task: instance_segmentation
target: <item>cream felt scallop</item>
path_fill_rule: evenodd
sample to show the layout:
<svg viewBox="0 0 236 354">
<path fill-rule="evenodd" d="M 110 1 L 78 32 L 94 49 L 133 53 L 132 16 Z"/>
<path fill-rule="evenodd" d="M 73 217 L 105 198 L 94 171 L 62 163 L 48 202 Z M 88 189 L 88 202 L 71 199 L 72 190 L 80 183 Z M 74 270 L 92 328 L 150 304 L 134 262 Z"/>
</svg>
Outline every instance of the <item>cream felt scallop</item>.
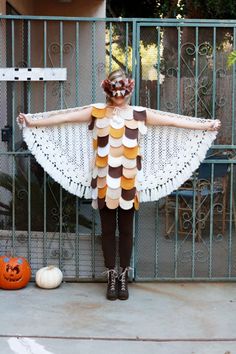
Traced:
<svg viewBox="0 0 236 354">
<path fill-rule="evenodd" d="M 36 272 L 36 275 L 35 280 L 38 287 L 46 289 L 52 289 L 56 288 L 61 284 L 63 277 L 63 275 L 60 269 L 55 266 L 51 265 L 52 266 L 47 266 L 40 269 Z"/>
</svg>

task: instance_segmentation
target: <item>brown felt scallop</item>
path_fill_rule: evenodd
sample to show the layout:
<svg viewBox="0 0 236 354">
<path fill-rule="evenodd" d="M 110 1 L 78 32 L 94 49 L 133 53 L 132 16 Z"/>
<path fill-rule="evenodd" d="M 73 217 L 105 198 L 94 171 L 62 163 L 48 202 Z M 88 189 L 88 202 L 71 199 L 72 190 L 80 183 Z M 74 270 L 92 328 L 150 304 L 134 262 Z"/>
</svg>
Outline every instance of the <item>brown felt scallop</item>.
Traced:
<svg viewBox="0 0 236 354">
<path fill-rule="evenodd" d="M 131 129 L 126 126 L 125 129 L 125 136 L 130 139 L 137 139 L 138 137 L 138 128 L 134 129 Z"/>
<path fill-rule="evenodd" d="M 121 195 L 124 200 L 129 201 L 134 199 L 136 193 L 136 189 L 135 187 L 133 188 L 128 190 L 124 189 L 122 189 Z"/>
<path fill-rule="evenodd" d="M 96 118 L 92 116 L 92 119 L 89 125 L 88 124 L 88 129 L 91 130 L 95 129 L 94 128 Z"/>
<path fill-rule="evenodd" d="M 113 177 L 114 178 L 118 178 L 122 176 L 122 172 L 123 166 L 113 167 L 109 166 L 108 172 L 109 176 Z"/>
<path fill-rule="evenodd" d="M 98 208 L 101 209 L 105 206 L 105 198 L 99 199 L 101 198 L 97 198 Z"/>
<path fill-rule="evenodd" d="M 142 166 L 142 159 L 141 155 L 138 155 L 137 158 L 137 169 L 140 170 L 141 170 Z"/>
<path fill-rule="evenodd" d="M 96 188 L 97 186 L 97 176 L 96 178 L 92 178 L 91 182 L 91 186 L 92 188 Z"/>
<path fill-rule="evenodd" d="M 146 110 L 138 111 L 134 110 L 133 113 L 133 118 L 138 121 L 146 121 Z"/>
<path fill-rule="evenodd" d="M 99 147 L 104 147 L 108 144 L 109 136 L 110 135 L 105 135 L 107 136 L 99 137 L 97 139 L 97 143 Z"/>
</svg>

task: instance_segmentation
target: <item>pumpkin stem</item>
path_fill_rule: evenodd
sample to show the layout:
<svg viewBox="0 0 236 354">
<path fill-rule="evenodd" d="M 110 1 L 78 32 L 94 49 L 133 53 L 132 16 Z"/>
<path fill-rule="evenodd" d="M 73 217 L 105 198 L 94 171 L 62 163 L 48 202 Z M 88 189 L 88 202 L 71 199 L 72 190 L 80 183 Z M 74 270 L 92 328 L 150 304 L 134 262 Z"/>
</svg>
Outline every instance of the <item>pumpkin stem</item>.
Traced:
<svg viewBox="0 0 236 354">
<path fill-rule="evenodd" d="M 48 265 L 48 270 L 51 270 L 55 268 L 55 266 L 54 265 L 50 265 L 49 267 Z"/>
</svg>

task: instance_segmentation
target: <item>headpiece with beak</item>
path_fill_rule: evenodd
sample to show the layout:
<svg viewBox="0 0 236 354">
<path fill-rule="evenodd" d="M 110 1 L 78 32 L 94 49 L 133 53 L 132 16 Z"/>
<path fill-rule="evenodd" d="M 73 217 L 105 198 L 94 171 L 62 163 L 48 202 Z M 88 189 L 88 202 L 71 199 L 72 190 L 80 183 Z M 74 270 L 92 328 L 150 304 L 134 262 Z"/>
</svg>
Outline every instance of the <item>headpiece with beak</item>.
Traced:
<svg viewBox="0 0 236 354">
<path fill-rule="evenodd" d="M 118 79 L 112 80 L 106 79 L 102 81 L 101 86 L 105 92 L 109 97 L 124 97 L 132 93 L 134 89 L 134 87 L 135 81 L 132 79 L 127 78 L 123 79 Z"/>
</svg>

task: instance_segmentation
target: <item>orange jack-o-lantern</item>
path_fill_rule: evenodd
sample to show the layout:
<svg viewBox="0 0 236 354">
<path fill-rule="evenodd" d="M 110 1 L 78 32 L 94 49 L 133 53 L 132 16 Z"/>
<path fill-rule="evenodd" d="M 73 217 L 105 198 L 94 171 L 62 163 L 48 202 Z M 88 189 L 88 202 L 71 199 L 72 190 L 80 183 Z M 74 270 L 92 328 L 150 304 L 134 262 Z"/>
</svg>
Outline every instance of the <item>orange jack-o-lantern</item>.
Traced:
<svg viewBox="0 0 236 354">
<path fill-rule="evenodd" d="M 17 257 L 1 256 L 0 259 L 0 288 L 5 289 L 11 290 L 18 289 L 25 287 L 29 281 L 31 277 L 31 270 L 30 266 L 28 262 L 25 258 L 21 257 Z"/>
</svg>

